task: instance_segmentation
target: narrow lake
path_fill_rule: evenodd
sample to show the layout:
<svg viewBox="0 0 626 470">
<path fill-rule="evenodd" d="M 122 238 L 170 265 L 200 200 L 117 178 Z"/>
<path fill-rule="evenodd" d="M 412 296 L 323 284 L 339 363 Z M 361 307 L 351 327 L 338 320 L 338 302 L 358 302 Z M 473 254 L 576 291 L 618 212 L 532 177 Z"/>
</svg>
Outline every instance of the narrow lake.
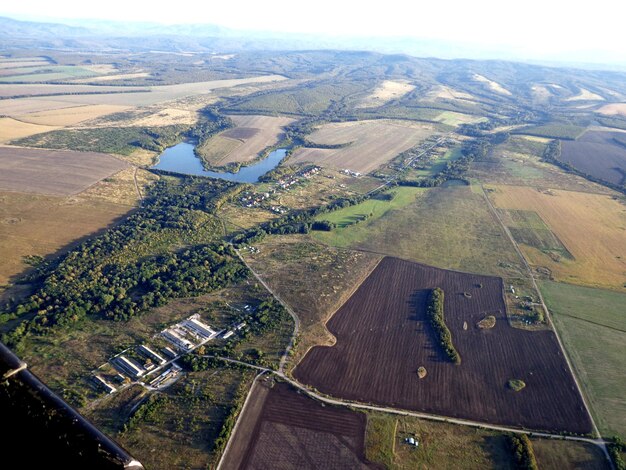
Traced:
<svg viewBox="0 0 626 470">
<path fill-rule="evenodd" d="M 194 153 L 195 145 L 186 142 L 182 142 L 172 147 L 167 148 L 159 157 L 158 163 L 151 168 L 156 169 L 184 174 L 217 178 L 232 181 L 246 183 L 254 183 L 258 182 L 260 176 L 275 168 L 283 159 L 286 155 L 287 149 L 278 149 L 272 152 L 264 159 L 252 165 L 242 167 L 237 173 L 208 171 L 204 169 L 200 160 Z"/>
</svg>

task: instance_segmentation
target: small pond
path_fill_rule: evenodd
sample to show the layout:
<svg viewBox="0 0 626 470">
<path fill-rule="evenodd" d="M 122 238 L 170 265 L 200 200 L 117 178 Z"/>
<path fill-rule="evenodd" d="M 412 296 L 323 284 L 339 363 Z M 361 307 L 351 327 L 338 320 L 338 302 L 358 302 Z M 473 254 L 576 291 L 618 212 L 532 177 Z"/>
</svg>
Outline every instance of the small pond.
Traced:
<svg viewBox="0 0 626 470">
<path fill-rule="evenodd" d="M 242 166 L 240 170 L 236 173 L 226 172 L 206 171 L 203 167 L 201 160 L 195 155 L 194 151 L 195 145 L 187 142 L 183 142 L 171 147 L 167 148 L 159 157 L 158 163 L 151 168 L 155 169 L 184 174 L 209 177 L 244 183 L 256 183 L 262 175 L 273 169 L 283 160 L 286 155 L 287 149 L 279 149 L 275 150 L 262 160 L 248 166 Z"/>
</svg>

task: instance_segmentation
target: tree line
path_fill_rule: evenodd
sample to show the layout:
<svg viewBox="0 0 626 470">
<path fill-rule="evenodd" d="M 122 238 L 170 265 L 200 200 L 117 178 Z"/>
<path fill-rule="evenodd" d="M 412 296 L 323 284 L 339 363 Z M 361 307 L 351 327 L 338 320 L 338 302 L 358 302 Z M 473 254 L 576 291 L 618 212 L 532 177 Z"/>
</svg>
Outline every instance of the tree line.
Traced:
<svg viewBox="0 0 626 470">
<path fill-rule="evenodd" d="M 567 171 L 587 179 L 591 181 L 608 187 L 619 192 L 626 194 L 626 185 L 622 184 L 616 184 L 602 179 L 582 171 L 576 167 L 560 159 L 561 153 L 561 140 L 555 139 L 548 144 L 543 155 L 543 160 L 547 162 L 555 165 Z"/>
<path fill-rule="evenodd" d="M 439 343 L 443 349 L 447 357 L 456 364 L 461 364 L 461 358 L 454 346 L 452 342 L 452 336 L 447 326 L 444 321 L 444 291 L 440 288 L 434 288 L 429 295 L 427 310 L 427 316 Z"/>
<path fill-rule="evenodd" d="M 515 435 L 511 434 L 509 437 L 509 441 L 515 460 L 515 467 L 520 470 L 538 470 L 538 467 L 531 441 L 526 434 Z"/>
</svg>

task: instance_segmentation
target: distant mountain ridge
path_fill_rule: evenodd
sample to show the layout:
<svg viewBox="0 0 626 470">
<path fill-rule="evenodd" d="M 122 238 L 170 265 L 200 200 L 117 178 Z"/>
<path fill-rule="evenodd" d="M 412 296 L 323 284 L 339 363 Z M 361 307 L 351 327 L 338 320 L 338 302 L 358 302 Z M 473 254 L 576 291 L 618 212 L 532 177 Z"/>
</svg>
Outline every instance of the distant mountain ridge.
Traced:
<svg viewBox="0 0 626 470">
<path fill-rule="evenodd" d="M 434 57 L 446 59 L 505 60 L 546 65 L 569 66 L 607 70 L 626 70 L 626 60 L 616 64 L 609 61 L 604 62 L 601 54 L 589 52 L 583 59 L 561 55 L 556 57 L 531 58 L 510 51 L 496 42 L 488 46 L 478 46 L 468 42 L 464 43 L 408 37 L 343 37 L 261 31 L 246 31 L 232 29 L 213 24 L 177 24 L 171 25 L 148 22 L 125 22 L 93 20 L 61 20 L 57 22 L 24 21 L 6 17 L 0 17 L 0 48 L 4 50 L 29 48 L 66 49 L 77 51 L 103 51 L 110 50 L 136 52 L 156 50 L 170 52 L 230 52 L 272 50 L 352 50 L 373 51 L 388 54 L 400 53 L 420 57 Z"/>
</svg>

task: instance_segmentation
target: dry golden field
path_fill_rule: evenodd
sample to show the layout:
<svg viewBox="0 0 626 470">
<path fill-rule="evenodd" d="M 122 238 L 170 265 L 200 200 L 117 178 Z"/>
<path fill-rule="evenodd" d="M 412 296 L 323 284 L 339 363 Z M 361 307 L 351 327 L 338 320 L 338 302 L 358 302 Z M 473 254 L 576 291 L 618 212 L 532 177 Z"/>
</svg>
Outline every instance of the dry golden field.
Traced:
<svg viewBox="0 0 626 470">
<path fill-rule="evenodd" d="M 385 80 L 371 92 L 372 93 L 364 98 L 358 107 L 364 108 L 380 106 L 390 101 L 401 97 L 415 89 L 415 86 L 406 82 L 398 81 Z"/>
<path fill-rule="evenodd" d="M 50 65 L 50 63 L 47 59 L 40 57 L 35 57 L 31 58 L 26 58 L 18 59 L 6 58 L 0 59 L 0 69 L 12 69 L 22 67 L 28 67 L 43 66 Z"/>
<path fill-rule="evenodd" d="M 9 142 L 13 140 L 58 129 L 58 126 L 47 126 L 23 122 L 7 117 L 0 117 L 0 144 Z"/>
<path fill-rule="evenodd" d="M 205 159 L 215 166 L 219 166 L 234 162 L 248 162 L 255 159 L 262 150 L 277 143 L 283 132 L 283 128 L 293 122 L 293 119 L 285 117 L 276 117 L 252 115 L 234 115 L 230 117 L 237 126 L 221 133 L 208 141 L 197 149 Z"/>
<path fill-rule="evenodd" d="M 531 264 L 548 268 L 556 280 L 585 285 L 618 289 L 622 289 L 626 281 L 626 205 L 613 196 L 560 190 L 540 190 L 528 187 L 497 185 L 486 187 L 490 197 L 499 209 L 535 211 L 572 255 L 574 259 L 561 258 L 557 260 L 537 249 L 522 245 L 523 252 Z"/>
<path fill-rule="evenodd" d="M 146 72 L 138 72 L 136 73 L 128 73 L 111 75 L 97 76 L 99 77 L 84 78 L 72 80 L 73 83 L 86 83 L 93 82 L 112 81 L 130 79 L 148 77 L 150 74 Z M 89 68 L 88 66 L 83 68 Z"/>
<path fill-rule="evenodd" d="M 146 87 L 130 87 L 108 86 L 75 85 L 61 84 L 3 84 L 0 88 L 0 96 L 5 97 L 48 96 L 55 95 L 55 99 L 59 99 L 56 95 L 69 95 L 70 100 L 76 97 L 71 95 L 73 93 L 104 93 L 134 91 L 149 91 L 150 89 Z"/>
<path fill-rule="evenodd" d="M 289 161 L 293 162 L 309 162 L 341 169 L 348 169 L 362 173 L 371 172 L 397 155 L 420 142 L 433 133 L 433 127 L 428 125 L 396 120 L 377 120 L 326 124 L 322 126 L 308 137 L 312 142 L 322 144 L 351 144 L 343 148 L 337 149 L 325 149 L 305 148 L 297 151 Z"/>
<path fill-rule="evenodd" d="M 125 86 L 98 86 L 81 84 L 65 85 L 44 84 L 40 85 L 3 85 L 0 96 L 46 96 L 55 95 L 53 99 L 57 101 L 66 101 L 76 104 L 101 104 L 131 106 L 147 106 L 204 94 L 209 94 L 215 89 L 229 88 L 252 83 L 266 83 L 287 80 L 282 75 L 266 75 L 241 79 L 230 79 L 147 87 Z"/>
<path fill-rule="evenodd" d="M 106 105 L 84 105 L 73 107 L 41 111 L 16 116 L 17 120 L 28 123 L 51 126 L 72 126 L 90 120 L 110 114 L 127 110 L 130 108 L 126 106 Z"/>
<path fill-rule="evenodd" d="M 98 182 L 80 194 L 81 197 L 100 199 L 113 203 L 125 205 L 136 205 L 138 198 L 143 197 L 146 193 L 146 186 L 158 179 L 158 176 L 146 170 L 140 168 L 130 167 Z"/>
<path fill-rule="evenodd" d="M 64 100 L 55 100 L 54 97 L 29 97 L 25 98 L 20 98 L 0 100 L 0 115 L 12 117 L 32 113 L 72 107 L 76 106 L 75 104 Z"/>
<path fill-rule="evenodd" d="M 61 197 L 1 191 L 0 196 L 0 270 L 0 284 L 5 284 L 14 276 L 24 271 L 27 267 L 22 257 L 34 255 L 45 256 L 54 254 L 73 242 L 98 231 L 111 224 L 131 210 L 131 206 L 112 203 L 101 199 L 78 196 Z"/>
<path fill-rule="evenodd" d="M 442 85 L 437 85 L 427 93 L 426 97 L 432 99 L 460 100 L 475 101 L 476 99 L 473 95 L 459 90 L 454 89 L 450 87 Z"/>
<path fill-rule="evenodd" d="M 81 152 L 35 149 L 16 147 L 0 147 L 0 190 L 27 192 L 55 195 L 67 195 L 76 194 L 103 179 L 112 175 L 129 166 L 126 162 L 107 154 L 91 152 Z"/>
</svg>

